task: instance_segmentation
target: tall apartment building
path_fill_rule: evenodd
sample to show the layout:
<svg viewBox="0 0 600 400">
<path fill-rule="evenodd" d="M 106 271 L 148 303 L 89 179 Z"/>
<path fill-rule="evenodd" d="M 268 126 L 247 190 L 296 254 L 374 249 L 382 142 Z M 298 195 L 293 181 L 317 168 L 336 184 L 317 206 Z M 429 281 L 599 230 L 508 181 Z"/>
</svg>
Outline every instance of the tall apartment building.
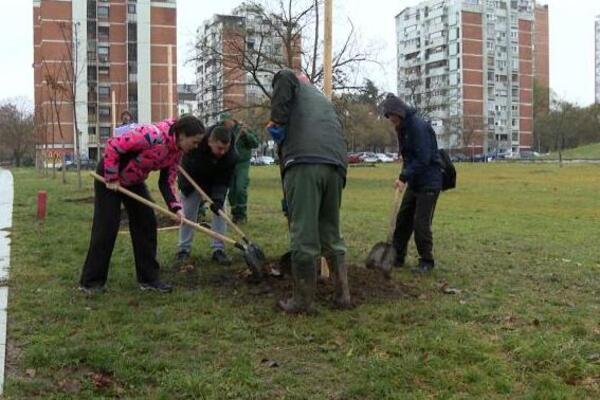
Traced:
<svg viewBox="0 0 600 400">
<path fill-rule="evenodd" d="M 75 147 L 74 127 L 75 115 L 80 139 L 79 154 L 83 157 L 98 158 L 103 144 L 112 133 L 113 117 L 118 121 L 121 112 L 128 108 L 138 122 L 151 122 L 175 115 L 177 110 L 176 65 L 176 0 L 33 0 L 34 33 L 34 75 L 36 116 L 43 121 L 38 146 L 40 154 L 57 153 L 73 154 Z M 73 103 L 70 87 L 72 82 L 76 82 L 75 99 Z M 172 83 L 169 89 L 169 77 Z M 172 68 L 169 75 L 169 64 Z"/>
<path fill-rule="evenodd" d="M 595 22 L 595 102 L 600 105 L 600 15 L 597 15 Z"/>
<path fill-rule="evenodd" d="M 264 13 L 246 4 L 243 4 L 233 10 L 231 15 L 215 15 L 198 28 L 196 75 L 198 88 L 197 98 L 200 114 L 206 123 L 212 123 L 217 119 L 217 115 L 224 110 L 233 109 L 249 104 L 264 101 L 264 94 L 256 80 L 265 88 L 270 89 L 273 73 L 280 69 L 279 65 L 284 64 L 288 53 L 281 37 L 271 27 L 276 23 L 274 19 L 264 21 Z M 300 67 L 300 39 L 293 44 L 292 67 Z M 258 66 L 255 79 L 247 68 L 242 68 L 242 63 L 250 61 Z"/>
<path fill-rule="evenodd" d="M 534 59 L 534 46 L 547 49 L 547 35 L 535 35 L 535 5 L 533 0 L 430 0 L 405 9 L 396 16 L 398 63 L 398 92 L 409 103 L 424 111 L 432 121 L 441 147 L 462 148 L 474 153 L 498 150 L 513 152 L 531 148 L 533 141 L 533 99 L 534 61 L 545 75 L 544 80 L 548 79 L 548 52 Z M 545 13 L 547 33 L 547 7 Z"/>
</svg>

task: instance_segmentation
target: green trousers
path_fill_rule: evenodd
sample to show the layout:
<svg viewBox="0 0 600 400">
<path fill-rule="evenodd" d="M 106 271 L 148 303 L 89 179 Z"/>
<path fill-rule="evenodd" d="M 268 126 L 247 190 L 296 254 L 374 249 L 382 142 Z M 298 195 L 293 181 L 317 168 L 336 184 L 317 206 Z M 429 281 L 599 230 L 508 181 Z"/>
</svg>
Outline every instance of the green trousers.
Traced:
<svg viewBox="0 0 600 400">
<path fill-rule="evenodd" d="M 317 257 L 324 256 L 329 258 L 343 256 L 347 250 L 340 232 L 340 223 L 339 212 L 341 204 L 344 179 L 335 166 L 323 164 L 300 164 L 291 166 L 286 170 L 284 178 L 284 186 L 290 221 L 290 236 L 293 268 L 314 268 Z"/>
<path fill-rule="evenodd" d="M 249 177 L 250 161 L 245 162 L 240 162 L 236 164 L 228 196 L 229 201 L 233 218 L 237 220 L 245 220 L 247 217 L 247 200 L 248 196 L 247 194 L 249 183 Z"/>
</svg>

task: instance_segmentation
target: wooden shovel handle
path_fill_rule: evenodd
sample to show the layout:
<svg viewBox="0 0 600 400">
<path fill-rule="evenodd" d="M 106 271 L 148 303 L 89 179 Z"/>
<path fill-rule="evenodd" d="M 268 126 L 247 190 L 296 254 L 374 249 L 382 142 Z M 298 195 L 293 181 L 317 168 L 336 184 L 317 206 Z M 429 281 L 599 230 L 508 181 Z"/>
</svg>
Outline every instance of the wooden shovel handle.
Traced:
<svg viewBox="0 0 600 400">
<path fill-rule="evenodd" d="M 398 188 L 396 188 L 392 205 L 392 212 L 390 218 L 390 222 L 388 234 L 388 238 L 387 242 L 390 243 L 392 242 L 394 232 L 396 227 L 396 223 L 397 215 L 399 211 L 401 199 L 401 195 L 402 191 Z"/>
<path fill-rule="evenodd" d="M 211 199 L 185 170 L 180 164 L 178 167 L 179 171 L 189 182 L 201 196 L 205 202 L 211 205 L 214 203 Z M 237 225 L 233 223 L 233 222 L 225 212 L 221 209 L 219 210 L 219 214 L 236 232 L 239 235 L 245 240 L 247 240 L 245 235 Z"/>
<path fill-rule="evenodd" d="M 179 221 L 179 216 L 167 209 L 137 194 L 130 191 L 122 186 L 118 186 L 116 190 L 152 208 L 157 211 L 169 216 L 175 220 Z M 215 239 L 223 241 L 233 245 L 237 245 L 236 241 L 204 227 L 199 224 L 185 218 L 183 218 L 182 223 L 186 224 L 214 238 Z M 89 172 L 93 177 L 102 183 L 106 183 L 104 178 L 94 172 Z"/>
</svg>

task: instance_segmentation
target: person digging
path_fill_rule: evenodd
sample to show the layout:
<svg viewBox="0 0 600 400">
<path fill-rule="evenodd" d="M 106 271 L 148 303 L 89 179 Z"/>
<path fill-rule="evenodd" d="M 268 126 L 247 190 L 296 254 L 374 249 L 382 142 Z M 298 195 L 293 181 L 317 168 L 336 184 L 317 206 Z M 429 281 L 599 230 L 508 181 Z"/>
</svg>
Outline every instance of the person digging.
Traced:
<svg viewBox="0 0 600 400">
<path fill-rule="evenodd" d="M 286 313 L 315 313 L 314 299 L 316 294 L 317 270 L 320 265 L 320 257 L 324 256 L 328 262 L 335 285 L 335 302 L 339 308 L 351 308 L 351 302 L 345 260 L 346 247 L 340 232 L 339 222 L 339 212 L 346 175 L 346 144 L 339 119 L 331 102 L 302 75 L 296 75 L 292 70 L 280 70 L 272 79 L 273 93 L 271 101 L 271 121 L 266 129 L 278 144 L 281 156 L 280 161 L 283 167 L 282 176 L 290 225 L 289 231 L 293 280 L 294 284 L 292 298 L 278 301 L 277 306 Z"/>
<path fill-rule="evenodd" d="M 237 160 L 234 140 L 231 131 L 223 126 L 217 125 L 208 129 L 208 134 L 200 143 L 197 149 L 185 155 L 182 160 L 182 167 L 211 199 L 213 203 L 210 208 L 213 213 L 211 227 L 217 233 L 225 235 L 227 228 L 226 222 L 219 214 L 219 210 L 223 209 L 227 193 Z M 179 173 L 178 178 L 178 185 L 183 206 L 184 217 L 195 222 L 198 218 L 198 213 L 204 202 L 201 196 L 194 188 L 191 182 Z M 175 268 L 191 269 L 190 256 L 194 232 L 193 227 L 182 225 L 179 231 L 178 253 L 174 264 Z M 224 244 L 221 240 L 214 239 L 211 244 L 212 252 L 212 260 L 221 265 L 230 265 L 232 261 L 225 251 Z"/>
</svg>

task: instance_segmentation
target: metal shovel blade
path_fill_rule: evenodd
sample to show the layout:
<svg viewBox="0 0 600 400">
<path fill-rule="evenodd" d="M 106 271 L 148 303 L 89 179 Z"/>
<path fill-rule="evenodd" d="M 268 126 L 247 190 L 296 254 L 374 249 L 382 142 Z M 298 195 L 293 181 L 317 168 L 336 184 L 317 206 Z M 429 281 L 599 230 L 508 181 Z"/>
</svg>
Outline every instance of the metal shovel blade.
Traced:
<svg viewBox="0 0 600 400">
<path fill-rule="evenodd" d="M 265 262 L 265 256 L 261 249 L 254 245 L 247 245 L 244 250 L 243 256 L 246 263 L 252 272 L 253 278 L 258 280 L 262 279 L 263 275 L 262 269 L 263 269 Z"/>
<path fill-rule="evenodd" d="M 396 251 L 394 247 L 391 243 L 383 242 L 377 242 L 373 247 L 369 253 L 366 260 L 366 267 L 370 269 L 378 269 L 382 271 L 386 276 L 389 276 L 392 267 L 395 261 L 396 257 Z"/>
</svg>

